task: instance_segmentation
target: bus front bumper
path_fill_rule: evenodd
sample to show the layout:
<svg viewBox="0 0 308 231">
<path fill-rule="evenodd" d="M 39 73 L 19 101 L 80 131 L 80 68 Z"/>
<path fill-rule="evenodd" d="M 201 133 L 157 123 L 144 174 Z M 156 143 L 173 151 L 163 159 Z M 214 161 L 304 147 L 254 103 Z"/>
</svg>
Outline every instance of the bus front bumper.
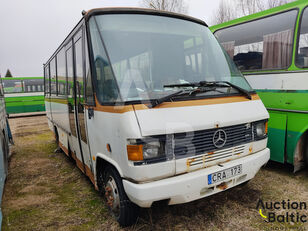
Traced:
<svg viewBox="0 0 308 231">
<path fill-rule="evenodd" d="M 157 201 L 168 200 L 168 205 L 185 203 L 209 196 L 233 187 L 236 186 L 253 178 L 262 166 L 266 164 L 270 157 L 270 151 L 267 147 L 266 149 L 250 155 L 225 163 L 192 172 L 181 175 L 168 178 L 148 183 L 138 184 L 133 183 L 127 180 L 123 180 L 124 189 L 127 195 L 132 202 L 144 208 L 151 207 L 152 203 Z M 208 185 L 208 175 L 242 164 L 242 170 L 241 174 L 225 180 L 225 181 Z"/>
</svg>

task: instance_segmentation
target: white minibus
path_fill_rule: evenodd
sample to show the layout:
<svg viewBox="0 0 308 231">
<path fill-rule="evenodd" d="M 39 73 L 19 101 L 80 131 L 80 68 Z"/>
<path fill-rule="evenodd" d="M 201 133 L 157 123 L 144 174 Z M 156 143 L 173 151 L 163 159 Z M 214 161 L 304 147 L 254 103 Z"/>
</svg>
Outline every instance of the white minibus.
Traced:
<svg viewBox="0 0 308 231">
<path fill-rule="evenodd" d="M 110 211 L 122 226 L 131 225 L 137 220 L 139 207 L 149 208 L 154 203 L 163 201 L 170 205 L 184 203 L 206 197 L 249 181 L 269 159 L 270 152 L 267 146 L 267 122 L 269 115 L 260 99 L 219 44 L 204 22 L 200 20 L 180 14 L 135 8 L 102 8 L 84 12 L 82 19 L 50 58 L 44 66 L 45 86 L 45 102 L 49 126 L 54 133 L 59 147 L 76 162 L 81 171 L 87 175 L 94 185 L 103 195 Z"/>
</svg>

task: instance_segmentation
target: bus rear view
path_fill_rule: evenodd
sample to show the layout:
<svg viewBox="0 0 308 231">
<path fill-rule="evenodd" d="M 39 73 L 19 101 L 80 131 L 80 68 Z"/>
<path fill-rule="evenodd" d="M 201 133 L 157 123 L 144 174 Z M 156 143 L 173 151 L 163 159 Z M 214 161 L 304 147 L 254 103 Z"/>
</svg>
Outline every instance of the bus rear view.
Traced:
<svg viewBox="0 0 308 231">
<path fill-rule="evenodd" d="M 269 151 L 266 147 L 267 143 L 267 126 L 268 114 L 261 101 L 221 47 L 204 22 L 190 17 L 171 13 L 139 9 L 115 8 L 90 10 L 53 56 L 60 54 L 63 48 L 66 52 L 66 72 L 66 90 L 62 100 L 47 93 L 49 126 L 56 134 L 60 146 L 64 152 L 76 159 L 77 166 L 89 177 L 97 188 L 104 195 L 108 208 L 122 226 L 130 225 L 136 221 L 139 207 L 150 207 L 154 202 L 165 201 L 169 204 L 179 204 L 206 197 L 243 183 L 253 178 L 258 171 L 269 159 Z M 45 68 L 45 75 L 51 72 L 48 62 Z"/>
</svg>

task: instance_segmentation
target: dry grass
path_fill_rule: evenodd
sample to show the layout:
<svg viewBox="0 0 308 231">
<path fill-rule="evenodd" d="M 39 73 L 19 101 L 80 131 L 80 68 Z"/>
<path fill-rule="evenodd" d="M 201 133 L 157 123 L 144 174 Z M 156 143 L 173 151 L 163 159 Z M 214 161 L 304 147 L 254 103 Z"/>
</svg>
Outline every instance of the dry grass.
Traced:
<svg viewBox="0 0 308 231">
<path fill-rule="evenodd" d="M 10 118 L 10 122 L 14 135 L 15 143 L 3 200 L 3 230 L 120 230 L 119 226 L 108 213 L 99 195 L 90 182 L 64 154 L 53 152 L 56 147 L 52 133 L 48 130 L 46 117 Z M 251 182 L 244 186 L 237 187 L 207 198 L 183 205 L 169 206 L 160 205 L 149 209 L 142 209 L 140 217 L 135 225 L 125 230 L 270 230 L 275 227 L 286 228 L 304 228 L 303 224 L 267 224 L 260 216 L 255 207 L 260 197 L 265 201 L 295 200 L 308 202 L 308 171 L 303 171 L 295 175 L 285 166 L 273 165 L 261 170 Z"/>
</svg>

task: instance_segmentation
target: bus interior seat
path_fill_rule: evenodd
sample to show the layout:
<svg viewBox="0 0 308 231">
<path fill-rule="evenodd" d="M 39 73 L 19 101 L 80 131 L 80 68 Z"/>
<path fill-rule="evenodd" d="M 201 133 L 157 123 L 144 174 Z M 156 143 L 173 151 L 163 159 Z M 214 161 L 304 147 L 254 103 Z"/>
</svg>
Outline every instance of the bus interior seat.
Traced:
<svg viewBox="0 0 308 231">
<path fill-rule="evenodd" d="M 239 53 L 236 55 L 235 55 L 233 59 L 236 64 L 239 68 L 241 70 L 249 70 L 262 69 L 262 59 L 263 53 L 261 52 L 253 52 L 249 51 L 248 53 Z"/>
</svg>

